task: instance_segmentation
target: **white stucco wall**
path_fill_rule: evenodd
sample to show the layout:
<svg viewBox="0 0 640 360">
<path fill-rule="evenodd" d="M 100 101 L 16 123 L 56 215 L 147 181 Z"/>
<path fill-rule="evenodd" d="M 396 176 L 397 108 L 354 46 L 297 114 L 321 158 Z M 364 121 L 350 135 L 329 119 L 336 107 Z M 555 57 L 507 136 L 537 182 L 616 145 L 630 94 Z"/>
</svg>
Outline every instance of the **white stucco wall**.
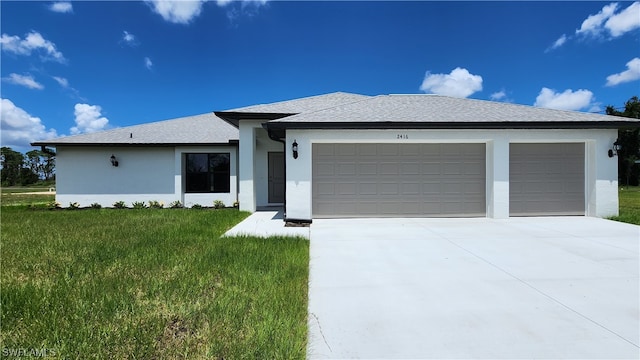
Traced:
<svg viewBox="0 0 640 360">
<path fill-rule="evenodd" d="M 255 212 L 257 207 L 271 205 L 268 200 L 268 152 L 283 152 L 283 144 L 275 141 L 269 138 L 266 130 L 262 128 L 263 121 L 258 120 L 254 121 L 248 120 L 242 120 L 239 126 L 240 139 L 239 160 L 239 192 L 238 196 L 241 210 Z"/>
<path fill-rule="evenodd" d="M 56 161 L 56 201 L 64 207 L 75 201 L 84 207 L 97 202 L 104 207 L 111 207 L 116 201 L 124 201 L 129 207 L 134 202 L 162 201 L 167 206 L 174 201 L 179 201 L 186 205 L 198 203 L 204 206 L 212 206 L 214 200 L 222 200 L 230 207 L 237 198 L 237 150 L 235 146 L 208 147 L 93 147 L 58 146 Z M 231 167 L 230 192 L 210 194 L 184 194 L 184 153 L 197 153 L 226 152 L 230 153 Z M 114 154 L 119 163 L 118 167 L 111 166 L 110 156 Z"/>
<path fill-rule="evenodd" d="M 487 216 L 494 218 L 509 218 L 509 144 L 526 142 L 539 143 L 568 142 L 581 142 L 586 144 L 585 158 L 585 194 L 586 215 L 601 217 L 611 216 L 618 214 L 617 177 L 617 158 L 608 158 L 607 151 L 618 135 L 616 130 L 585 129 L 559 130 L 551 130 L 358 130 L 287 130 L 287 148 L 291 150 L 291 145 L 296 139 L 299 149 L 299 158 L 294 160 L 289 150 L 284 153 L 287 163 L 287 217 L 291 219 L 311 220 L 312 176 L 312 143 L 487 143 Z M 401 138 L 397 135 L 408 135 Z"/>
</svg>

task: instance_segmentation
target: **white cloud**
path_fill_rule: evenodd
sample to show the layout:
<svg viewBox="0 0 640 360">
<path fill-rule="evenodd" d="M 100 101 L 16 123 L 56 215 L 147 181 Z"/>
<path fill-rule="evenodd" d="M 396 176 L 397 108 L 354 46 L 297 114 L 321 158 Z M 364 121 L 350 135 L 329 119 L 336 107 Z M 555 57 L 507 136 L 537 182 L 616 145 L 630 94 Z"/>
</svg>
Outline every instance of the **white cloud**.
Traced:
<svg viewBox="0 0 640 360">
<path fill-rule="evenodd" d="M 565 35 L 567 34 L 564 34 L 558 38 L 546 51 L 547 52 L 554 49 L 558 48 L 565 44 L 568 39 L 569 38 Z"/>
<path fill-rule="evenodd" d="M 54 2 L 54 3 L 50 5 L 49 9 L 52 11 L 60 13 L 69 13 L 73 11 L 73 8 L 71 2 L 65 1 L 62 1 L 58 2 Z"/>
<path fill-rule="evenodd" d="M 640 2 L 635 2 L 619 13 L 612 16 L 607 20 L 604 26 L 610 32 L 611 36 L 616 37 L 623 35 L 625 33 L 640 27 Z"/>
<path fill-rule="evenodd" d="M 57 50 L 55 44 L 48 40 L 44 39 L 40 33 L 33 31 L 25 35 L 27 36 L 23 39 L 18 36 L 10 36 L 4 33 L 0 38 L 0 45 L 2 46 L 2 50 L 14 53 L 20 55 L 31 55 L 32 52 L 37 51 L 41 51 L 45 53 L 44 60 L 54 60 L 62 63 L 66 61 L 62 53 Z"/>
<path fill-rule="evenodd" d="M 622 83 L 634 81 L 640 79 L 640 58 L 637 57 L 626 63 L 627 70 L 614 74 L 608 76 L 606 86 L 614 86 Z"/>
<path fill-rule="evenodd" d="M 30 75 L 21 75 L 12 73 L 7 77 L 1 79 L 6 82 L 17 85 L 23 86 L 31 89 L 35 89 L 40 90 L 44 89 L 44 85 L 39 83 Z"/>
<path fill-rule="evenodd" d="M 555 92 L 555 90 L 543 87 L 536 99 L 534 106 L 562 110 L 571 110 L 575 111 L 587 108 L 591 108 L 595 105 L 594 100 L 594 96 L 592 92 L 588 90 L 582 89 L 574 91 L 570 89 L 568 89 L 561 93 Z"/>
<path fill-rule="evenodd" d="M 123 31 L 122 41 L 128 45 L 131 46 L 137 46 L 138 44 L 138 42 L 136 36 L 132 34 L 125 30 L 126 31 Z"/>
<path fill-rule="evenodd" d="M 145 67 L 149 70 L 151 70 L 153 66 L 153 63 L 149 57 L 145 57 L 144 59 Z"/>
<path fill-rule="evenodd" d="M 598 35 L 603 31 L 602 27 L 605 21 L 609 18 L 614 14 L 618 7 L 618 3 L 613 3 L 604 6 L 601 11 L 594 15 L 590 15 L 583 22 L 580 28 L 576 30 L 576 34 Z"/>
<path fill-rule="evenodd" d="M 183 24 L 189 24 L 195 17 L 199 16 L 202 10 L 202 5 L 207 0 L 197 0 L 193 1 L 189 0 L 145 0 L 146 3 L 149 4 L 153 11 L 161 16 L 165 20 L 172 23 Z"/>
<path fill-rule="evenodd" d="M 466 69 L 457 67 L 448 74 L 431 74 L 428 70 L 420 88 L 420 90 L 426 93 L 432 93 L 449 96 L 465 98 L 478 91 L 482 90 L 482 84 L 483 80 L 481 76 L 472 74 Z"/>
<path fill-rule="evenodd" d="M 30 142 L 53 138 L 57 136 L 56 129 L 46 129 L 40 118 L 32 116 L 22 109 L 14 105 L 12 101 L 4 98 L 0 100 L 0 130 L 2 146 L 21 147 L 29 147 Z"/>
<path fill-rule="evenodd" d="M 69 87 L 69 83 L 67 79 L 65 78 L 54 76 L 51 77 L 60 85 L 60 86 L 64 88 L 68 88 Z"/>
<path fill-rule="evenodd" d="M 226 13 L 228 19 L 231 23 L 235 23 L 240 17 L 245 16 L 251 17 L 258 14 L 260 8 L 268 3 L 268 0 L 216 0 L 216 4 L 220 7 L 225 7 L 228 9 Z"/>
<path fill-rule="evenodd" d="M 612 3 L 603 7 L 601 11 L 594 15 L 590 15 L 587 19 L 584 20 L 580 28 L 576 30 L 576 35 L 594 36 L 609 35 L 612 37 L 618 37 L 624 34 L 640 27 L 640 2 L 636 1 L 621 11 L 616 13 L 619 9 L 619 3 Z"/>
<path fill-rule="evenodd" d="M 96 132 L 96 131 L 103 130 L 108 124 L 109 120 L 101 114 L 102 108 L 96 105 L 82 104 L 79 103 L 75 105 L 74 111 L 76 127 L 70 128 L 71 134 L 76 134 Z"/>
<path fill-rule="evenodd" d="M 506 97 L 506 93 L 502 90 L 498 92 L 496 92 L 490 95 L 491 100 L 498 100 L 502 99 Z"/>
</svg>

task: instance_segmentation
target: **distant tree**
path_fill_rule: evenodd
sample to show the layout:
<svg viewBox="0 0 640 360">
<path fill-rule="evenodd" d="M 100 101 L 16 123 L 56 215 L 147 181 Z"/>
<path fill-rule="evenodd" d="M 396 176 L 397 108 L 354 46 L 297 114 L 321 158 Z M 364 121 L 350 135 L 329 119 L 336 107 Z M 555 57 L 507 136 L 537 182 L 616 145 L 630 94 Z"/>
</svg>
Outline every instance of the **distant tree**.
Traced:
<svg viewBox="0 0 640 360">
<path fill-rule="evenodd" d="M 42 171 L 45 181 L 55 180 L 55 175 L 56 153 L 49 151 L 44 151 L 43 154 L 44 159 L 42 167 Z"/>
<path fill-rule="evenodd" d="M 38 178 L 46 181 L 53 180 L 54 173 L 55 169 L 55 153 L 49 151 L 33 150 L 26 153 L 26 161 L 28 166 L 32 173 L 38 174 Z"/>
<path fill-rule="evenodd" d="M 634 162 L 640 159 L 640 129 L 637 128 L 633 129 L 620 129 L 618 132 L 618 139 L 622 147 L 618 154 L 618 171 L 619 181 L 621 185 L 630 185 L 637 186 L 640 182 L 640 166 Z M 612 106 L 607 106 L 606 111 L 607 115 L 619 116 L 640 119 L 640 99 L 636 96 L 632 96 L 625 104 L 624 110 L 620 111 Z"/>
<path fill-rule="evenodd" d="M 23 174 L 22 170 L 25 158 L 23 154 L 14 150 L 9 147 L 2 147 L 0 150 L 0 164 L 3 168 L 0 172 L 0 179 L 3 186 L 11 186 L 18 185 L 22 183 L 21 179 Z"/>
<path fill-rule="evenodd" d="M 28 185 L 36 183 L 41 180 L 49 181 L 55 179 L 55 153 L 51 151 L 32 150 L 26 153 L 26 156 L 19 152 L 15 151 L 9 147 L 2 147 L 0 154 L 0 165 L 2 168 L 0 172 L 0 181 L 3 186 Z"/>
</svg>

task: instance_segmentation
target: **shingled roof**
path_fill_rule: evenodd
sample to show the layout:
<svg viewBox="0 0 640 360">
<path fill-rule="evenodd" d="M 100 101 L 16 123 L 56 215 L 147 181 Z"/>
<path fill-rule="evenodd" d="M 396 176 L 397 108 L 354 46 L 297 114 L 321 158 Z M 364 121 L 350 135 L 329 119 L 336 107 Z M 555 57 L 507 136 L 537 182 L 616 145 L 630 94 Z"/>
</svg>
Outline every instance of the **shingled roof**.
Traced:
<svg viewBox="0 0 640 360">
<path fill-rule="evenodd" d="M 33 146 L 77 145 L 151 145 L 163 146 L 180 145 L 209 145 L 228 144 L 239 139 L 238 129 L 211 113 L 204 114 L 168 120 L 79 135 L 68 136 L 50 140 L 45 140 L 32 143 Z"/>
<path fill-rule="evenodd" d="M 183 145 L 218 145 L 239 141 L 238 122 L 243 119 L 262 119 L 268 128 L 276 130 L 284 137 L 284 128 L 356 128 L 360 129 L 413 128 L 429 128 L 436 129 L 461 128 L 615 128 L 640 126 L 640 120 L 580 112 L 556 110 L 516 104 L 424 94 L 370 96 L 340 92 L 328 94 L 192 116 L 86 134 L 33 142 L 33 146 L 80 145 L 150 145 L 160 146 Z"/>
<path fill-rule="evenodd" d="M 353 103 L 365 99 L 372 98 L 369 96 L 343 92 L 336 92 L 327 94 L 307 97 L 291 100 L 265 104 L 256 105 L 228 110 L 220 113 L 260 113 L 273 114 L 277 113 L 282 114 L 296 114 L 312 112 L 327 109 L 335 106 Z"/>
<path fill-rule="evenodd" d="M 557 110 L 516 104 L 425 94 L 412 94 L 410 95 L 381 95 L 312 112 L 306 112 L 270 121 L 267 126 L 274 129 L 293 128 L 323 128 L 327 127 L 340 128 L 392 128 L 398 126 L 405 128 L 414 127 L 418 128 L 489 127 L 493 128 L 532 127 L 601 127 L 638 126 L 639 120 L 633 119 L 572 111 Z"/>
</svg>

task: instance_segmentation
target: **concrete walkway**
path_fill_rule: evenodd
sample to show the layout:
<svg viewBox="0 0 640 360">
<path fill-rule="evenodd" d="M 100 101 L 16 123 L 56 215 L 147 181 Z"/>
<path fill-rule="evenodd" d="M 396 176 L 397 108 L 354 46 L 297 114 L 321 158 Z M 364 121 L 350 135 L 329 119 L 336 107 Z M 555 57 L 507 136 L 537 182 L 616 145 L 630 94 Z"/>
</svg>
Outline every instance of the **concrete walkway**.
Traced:
<svg viewBox="0 0 640 360">
<path fill-rule="evenodd" d="M 310 227 L 285 227 L 285 223 L 283 220 L 283 210 L 267 210 L 255 212 L 224 234 L 224 236 L 256 236 L 260 237 L 281 236 L 300 236 L 309 239 Z"/>
<path fill-rule="evenodd" d="M 541 359 L 640 359 L 639 258 L 640 227 L 601 219 L 582 217 L 554 217 L 550 218 L 474 219 L 383 219 L 315 220 L 311 228 L 308 357 L 312 359 L 362 358 L 391 359 L 445 359 L 449 358 L 492 359 L 534 358 Z"/>
</svg>

